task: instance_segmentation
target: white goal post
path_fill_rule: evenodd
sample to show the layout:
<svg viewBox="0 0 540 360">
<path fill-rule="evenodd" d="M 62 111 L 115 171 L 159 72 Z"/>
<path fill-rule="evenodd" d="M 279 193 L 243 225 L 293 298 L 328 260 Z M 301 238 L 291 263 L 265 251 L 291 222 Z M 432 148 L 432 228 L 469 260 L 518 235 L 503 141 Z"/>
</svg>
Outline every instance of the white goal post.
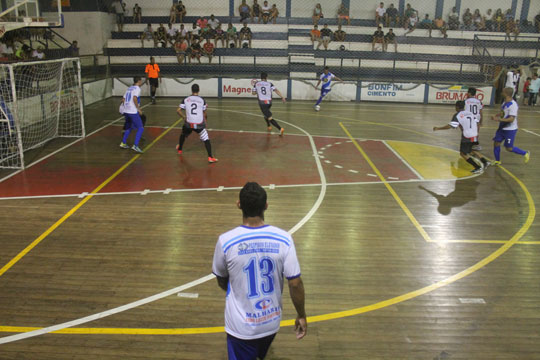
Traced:
<svg viewBox="0 0 540 360">
<path fill-rule="evenodd" d="M 78 58 L 68 58 L 66 59 L 0 64 L 0 168 L 25 168 L 24 152 L 41 146 L 54 138 L 63 137 L 85 137 L 83 104 L 80 68 L 80 62 Z"/>
</svg>

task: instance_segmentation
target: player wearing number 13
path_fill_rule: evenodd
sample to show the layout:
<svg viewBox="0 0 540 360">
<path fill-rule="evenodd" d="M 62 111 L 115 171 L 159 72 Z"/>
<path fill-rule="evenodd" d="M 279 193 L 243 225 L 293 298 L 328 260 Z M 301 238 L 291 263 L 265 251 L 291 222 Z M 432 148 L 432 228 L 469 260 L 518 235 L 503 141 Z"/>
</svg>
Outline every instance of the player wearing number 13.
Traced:
<svg viewBox="0 0 540 360">
<path fill-rule="evenodd" d="M 472 113 L 465 110 L 465 101 L 456 101 L 456 113 L 453 117 L 450 123 L 442 127 L 434 127 L 432 131 L 445 130 L 453 128 L 460 128 L 462 132 L 460 147 L 460 156 L 475 168 L 471 173 L 481 173 L 483 169 L 489 166 L 490 162 L 479 152 L 473 149 L 473 144 L 477 142 L 478 134 L 478 118 Z M 475 158 L 481 162 L 482 166 L 478 164 Z"/>
<path fill-rule="evenodd" d="M 212 268 L 220 287 L 227 292 L 225 308 L 225 327 L 229 359 L 248 360 L 264 359 L 270 345 L 279 329 L 282 312 L 283 277 L 287 278 L 291 298 L 297 312 L 295 328 L 298 340 L 305 336 L 307 328 L 306 316 L 304 306 L 304 289 L 294 243 L 289 233 L 276 227 L 264 224 L 264 213 L 268 206 L 266 192 L 258 183 L 248 182 L 241 190 L 237 205 L 242 211 L 244 224 L 221 235 L 216 245 Z"/>
<path fill-rule="evenodd" d="M 212 156 L 212 152 L 211 145 L 208 133 L 206 129 L 206 113 L 207 105 L 204 99 L 198 95 L 200 90 L 199 85 L 194 83 L 192 86 L 192 95 L 184 99 L 177 110 L 177 113 L 185 120 L 179 140 L 179 144 L 176 147 L 179 155 L 181 155 L 183 151 L 183 147 L 185 140 L 193 131 L 199 134 L 201 140 L 204 144 L 208 154 L 208 163 L 214 163 L 219 160 Z"/>
</svg>

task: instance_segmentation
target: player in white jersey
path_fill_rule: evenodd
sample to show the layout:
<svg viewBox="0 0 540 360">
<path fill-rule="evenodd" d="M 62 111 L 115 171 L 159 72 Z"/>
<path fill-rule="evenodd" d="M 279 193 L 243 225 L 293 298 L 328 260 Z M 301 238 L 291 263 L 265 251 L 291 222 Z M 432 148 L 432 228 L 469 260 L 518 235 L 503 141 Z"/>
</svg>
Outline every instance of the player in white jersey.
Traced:
<svg viewBox="0 0 540 360">
<path fill-rule="evenodd" d="M 121 112 L 123 113 L 125 118 L 124 133 L 122 141 L 120 145 L 121 148 L 131 148 L 127 144 L 127 140 L 132 130 L 136 129 L 137 131 L 134 143 L 131 149 L 139 153 L 144 152 L 139 147 L 139 143 L 141 139 L 144 129 L 143 123 L 141 118 L 142 112 L 140 106 L 140 98 L 142 79 L 139 77 L 134 77 L 134 84 L 127 89 L 122 100 Z"/>
<path fill-rule="evenodd" d="M 268 131 L 272 130 L 272 125 L 276 127 L 280 132 L 280 136 L 283 136 L 284 130 L 273 118 L 270 109 L 272 105 L 272 93 L 275 92 L 279 96 L 280 96 L 283 102 L 287 102 L 285 98 L 277 88 L 271 83 L 267 81 L 268 74 L 262 71 L 261 76 L 261 81 L 258 81 L 253 84 L 252 94 L 257 96 L 258 98 L 260 108 L 264 116 L 267 126 Z"/>
<path fill-rule="evenodd" d="M 442 127 L 433 127 L 433 131 L 443 130 L 459 128 L 462 130 L 462 135 L 460 145 L 460 156 L 475 168 L 471 172 L 475 174 L 482 172 L 484 168 L 488 167 L 490 163 L 481 153 L 472 149 L 473 145 L 477 140 L 478 134 L 478 118 L 472 113 L 465 110 L 465 102 L 460 100 L 456 102 L 456 111 L 450 123 Z M 475 158 L 481 162 L 482 166 L 478 164 Z"/>
<path fill-rule="evenodd" d="M 503 89 L 503 94 L 505 101 L 502 106 L 502 113 L 491 117 L 492 121 L 499 121 L 499 126 L 493 139 L 494 143 L 494 148 L 495 164 L 501 164 L 500 159 L 501 144 L 504 143 L 505 148 L 507 151 L 515 153 L 524 157 L 524 162 L 527 163 L 530 157 L 530 152 L 526 151 L 514 146 L 514 142 L 518 129 L 518 123 L 517 119 L 518 109 L 518 105 L 512 97 L 515 89 L 512 87 L 507 87 Z"/>
<path fill-rule="evenodd" d="M 216 275 L 219 286 L 227 292 L 225 310 L 225 327 L 229 359 L 249 360 L 264 359 L 270 345 L 279 329 L 282 315 L 282 305 L 283 277 L 287 278 L 291 298 L 297 312 L 295 328 L 298 339 L 304 338 L 307 330 L 307 324 L 304 306 L 304 289 L 293 240 L 289 233 L 276 227 L 264 224 L 264 213 L 268 206 L 266 192 L 258 183 L 249 182 L 242 188 L 237 205 L 243 216 L 243 225 L 221 235 L 216 245 L 213 261 L 212 271 Z"/>
<path fill-rule="evenodd" d="M 466 95 L 465 104 L 465 110 L 470 112 L 477 117 L 479 121 L 477 126 L 481 127 L 483 124 L 483 105 L 481 101 L 476 97 L 477 89 L 473 87 L 469 87 Z M 482 150 L 478 139 L 473 145 L 473 149 L 478 151 Z"/>
<path fill-rule="evenodd" d="M 206 115 L 207 105 L 204 99 L 198 95 L 200 90 L 199 85 L 194 83 L 192 86 L 192 95 L 184 99 L 177 110 L 177 113 L 185 120 L 179 140 L 179 142 L 176 148 L 179 154 L 181 155 L 183 151 L 183 146 L 186 138 L 194 131 L 200 136 L 200 140 L 203 141 L 208 154 L 208 163 L 214 163 L 218 161 L 212 154 L 210 139 L 206 129 Z"/>
</svg>

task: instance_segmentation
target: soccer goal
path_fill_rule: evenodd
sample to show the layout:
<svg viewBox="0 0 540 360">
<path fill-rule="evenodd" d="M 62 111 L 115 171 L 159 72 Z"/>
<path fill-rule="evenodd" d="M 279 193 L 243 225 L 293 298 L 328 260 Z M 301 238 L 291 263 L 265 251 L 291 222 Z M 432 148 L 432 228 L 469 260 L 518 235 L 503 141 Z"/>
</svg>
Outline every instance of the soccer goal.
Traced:
<svg viewBox="0 0 540 360">
<path fill-rule="evenodd" d="M 80 62 L 78 58 L 70 58 L 56 60 L 29 62 L 0 65 L 0 168 L 25 168 L 24 152 L 41 146 L 54 138 L 63 137 L 84 137 L 85 135 L 80 67 Z"/>
</svg>

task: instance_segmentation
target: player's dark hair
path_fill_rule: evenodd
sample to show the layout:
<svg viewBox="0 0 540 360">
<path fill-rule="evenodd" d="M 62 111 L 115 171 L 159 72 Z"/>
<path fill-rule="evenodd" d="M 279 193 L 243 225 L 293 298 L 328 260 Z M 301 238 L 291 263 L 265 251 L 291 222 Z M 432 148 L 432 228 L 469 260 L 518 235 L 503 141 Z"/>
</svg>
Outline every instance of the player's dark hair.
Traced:
<svg viewBox="0 0 540 360">
<path fill-rule="evenodd" d="M 472 95 L 470 96 L 475 96 L 477 91 L 477 89 L 473 87 L 469 87 L 468 90 L 468 94 Z"/>
<path fill-rule="evenodd" d="M 269 75 L 265 72 L 262 72 L 261 75 L 261 79 L 262 79 L 266 80 L 268 76 Z"/>
<path fill-rule="evenodd" d="M 199 93 L 200 89 L 198 84 L 193 84 L 191 88 L 193 94 L 194 93 Z"/>
<path fill-rule="evenodd" d="M 456 101 L 456 108 L 460 110 L 463 110 L 465 107 L 465 102 L 462 100 L 458 100 L 460 101 Z"/>
<path fill-rule="evenodd" d="M 329 66 L 325 66 L 324 69 L 325 70 L 329 70 Z"/>
<path fill-rule="evenodd" d="M 133 79 L 133 83 L 135 84 L 141 80 L 141 77 L 137 76 L 136 75 Z"/>
<path fill-rule="evenodd" d="M 266 192 L 258 183 L 254 182 L 247 182 L 241 190 L 239 196 L 240 204 L 242 212 L 244 218 L 253 217 L 260 217 L 264 219 L 264 213 L 266 205 L 267 200 L 267 196 Z"/>
</svg>

